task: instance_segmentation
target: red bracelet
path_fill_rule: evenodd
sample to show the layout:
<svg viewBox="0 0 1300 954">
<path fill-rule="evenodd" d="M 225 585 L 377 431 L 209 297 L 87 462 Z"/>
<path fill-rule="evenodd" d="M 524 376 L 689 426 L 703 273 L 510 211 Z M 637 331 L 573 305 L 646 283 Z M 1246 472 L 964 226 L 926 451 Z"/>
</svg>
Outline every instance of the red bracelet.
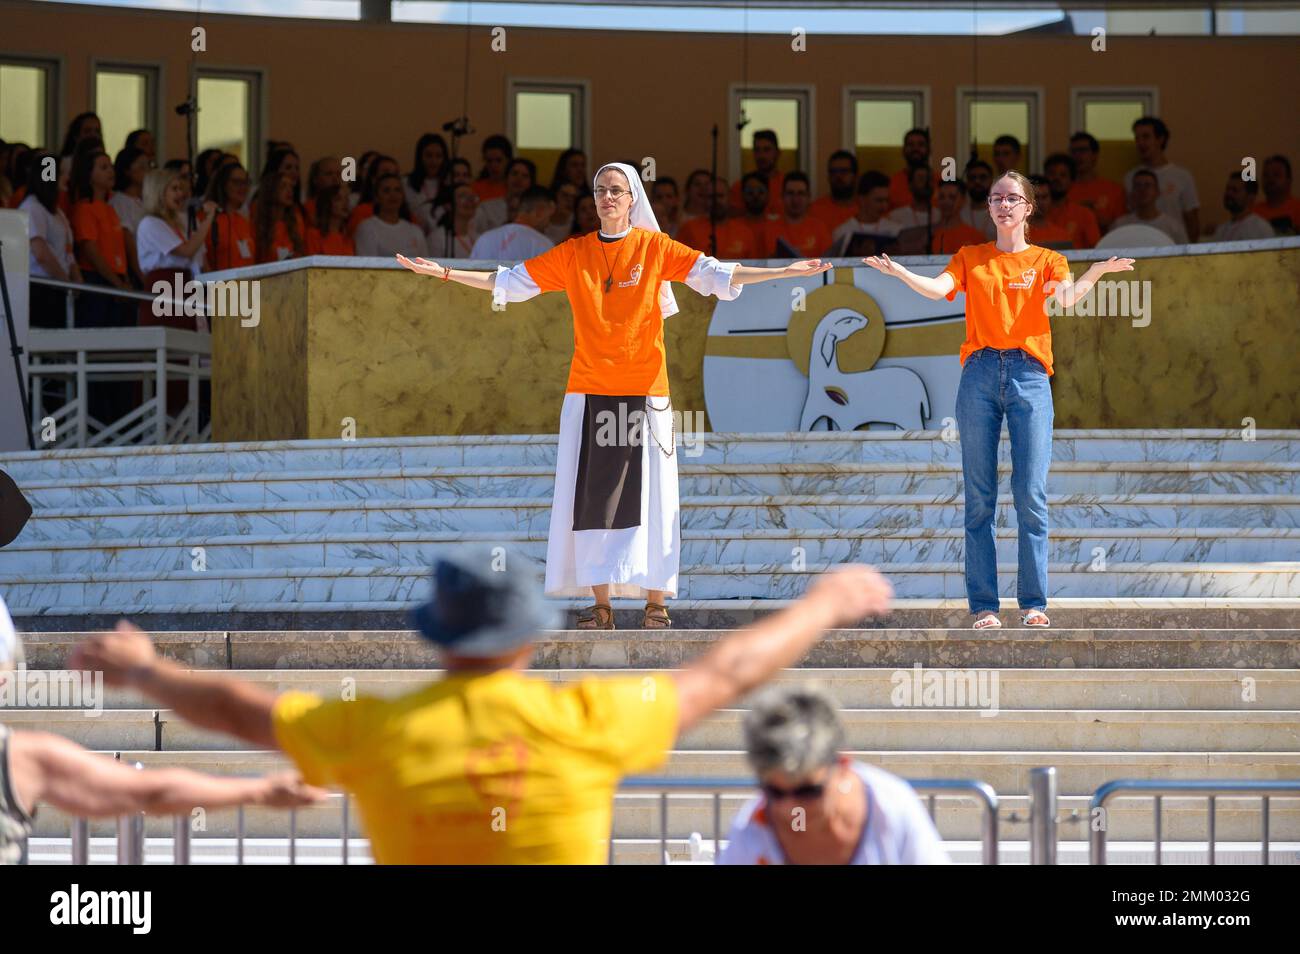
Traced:
<svg viewBox="0 0 1300 954">
<path fill-rule="evenodd" d="M 450 269 L 448 266 L 444 266 L 444 274 L 442 277 L 442 281 L 446 282 L 449 278 L 450 273 Z"/>
</svg>

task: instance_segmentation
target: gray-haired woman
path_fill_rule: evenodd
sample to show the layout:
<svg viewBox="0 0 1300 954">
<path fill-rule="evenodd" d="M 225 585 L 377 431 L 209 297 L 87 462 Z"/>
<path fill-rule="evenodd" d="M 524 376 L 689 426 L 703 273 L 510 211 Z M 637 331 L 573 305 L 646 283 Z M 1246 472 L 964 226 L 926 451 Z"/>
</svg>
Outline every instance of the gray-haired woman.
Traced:
<svg viewBox="0 0 1300 954">
<path fill-rule="evenodd" d="M 836 703 L 822 687 L 776 685 L 757 694 L 743 724 L 748 756 L 763 793 L 745 805 L 734 820 L 719 864 L 950 864 L 940 837 L 912 788 L 903 780 L 883 770 L 843 756 L 844 737 Z"/>
</svg>

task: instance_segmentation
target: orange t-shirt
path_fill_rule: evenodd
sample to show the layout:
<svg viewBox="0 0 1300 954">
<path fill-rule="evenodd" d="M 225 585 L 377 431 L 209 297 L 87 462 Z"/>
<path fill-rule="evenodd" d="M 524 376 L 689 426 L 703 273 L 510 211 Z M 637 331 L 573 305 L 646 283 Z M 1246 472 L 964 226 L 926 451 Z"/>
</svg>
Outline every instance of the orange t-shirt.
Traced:
<svg viewBox="0 0 1300 954">
<path fill-rule="evenodd" d="M 506 187 L 504 181 L 498 182 L 487 179 L 476 179 L 471 182 L 471 188 L 479 198 L 480 202 L 502 197 L 506 194 Z"/>
<path fill-rule="evenodd" d="M 271 246 L 268 250 L 260 247 L 256 248 L 257 262 L 262 263 L 282 261 L 286 259 L 298 256 L 286 224 L 282 219 L 274 223 L 271 241 Z"/>
<path fill-rule="evenodd" d="M 911 205 L 913 201 L 910 185 L 910 167 L 905 167 L 893 175 L 890 180 L 889 191 L 889 202 L 890 210 Z M 932 205 L 937 205 L 937 188 L 933 188 L 932 195 Z M 931 180 L 933 186 L 936 180 L 931 168 Z"/>
<path fill-rule="evenodd" d="M 1100 226 L 1105 226 L 1126 212 L 1126 199 L 1123 187 L 1118 183 L 1108 179 L 1098 178 L 1085 182 L 1074 182 L 1068 194 L 1068 200 L 1090 209 L 1094 214 Z"/>
<path fill-rule="evenodd" d="M 1034 223 L 1028 227 L 1032 233 L 1031 240 L 1040 242 L 1056 244 L 1068 243 L 1073 245 L 1073 238 L 1064 226 L 1057 224 L 1049 218 L 1043 221 Z"/>
<path fill-rule="evenodd" d="M 769 175 L 767 180 L 768 192 L 767 212 L 778 215 L 782 214 L 784 210 L 783 198 L 782 194 L 783 188 L 784 174 L 778 170 L 773 170 Z M 743 179 L 731 185 L 729 196 L 729 202 L 732 209 L 743 211 L 745 207 L 742 192 Z"/>
<path fill-rule="evenodd" d="M 603 243 L 595 232 L 570 239 L 522 264 L 542 292 L 565 291 L 572 308 L 575 346 L 566 392 L 602 395 L 663 396 L 669 395 L 662 315 L 657 297 L 661 281 L 683 281 L 702 253 L 660 233 L 633 227 L 625 238 Z M 607 278 L 613 278 L 608 292 L 603 291 Z"/>
<path fill-rule="evenodd" d="M 1258 203 L 1253 209 L 1254 213 L 1275 225 L 1282 220 L 1289 219 L 1293 230 L 1300 231 L 1300 199 L 1289 195 L 1279 207 L 1269 206 L 1266 200 Z"/>
<path fill-rule="evenodd" d="M 249 218 L 237 211 L 226 211 L 218 214 L 206 241 L 206 267 L 213 271 L 250 265 L 256 262 L 254 234 Z"/>
<path fill-rule="evenodd" d="M 1097 219 L 1090 209 L 1071 201 L 1054 207 L 1046 214 L 1049 222 L 1064 229 L 1075 249 L 1093 248 L 1100 239 L 1100 230 Z M 1042 237 L 1035 233 L 1036 238 Z"/>
<path fill-rule="evenodd" d="M 842 223 L 855 216 L 857 209 L 857 202 L 851 198 L 847 205 L 842 205 L 829 196 L 823 196 L 812 203 L 809 210 L 809 214 L 821 220 L 832 233 Z"/>
<path fill-rule="evenodd" d="M 84 272 L 96 272 L 95 267 L 84 254 L 79 243 L 93 240 L 97 245 L 99 254 L 116 275 L 125 275 L 127 271 L 127 258 L 123 228 L 115 211 L 106 201 L 83 200 L 73 204 L 71 220 L 75 240 L 78 244 L 77 263 Z"/>
<path fill-rule="evenodd" d="M 308 229 L 306 240 L 306 251 L 308 255 L 355 256 L 355 244 L 352 238 L 343 233 L 335 232 L 324 234 L 317 228 L 313 227 Z"/>
<path fill-rule="evenodd" d="M 801 256 L 814 257 L 826 254 L 832 244 L 831 232 L 821 220 L 809 215 L 796 223 L 783 218 L 772 223 L 769 227 L 768 235 L 774 247 L 778 238 L 783 239 L 797 250 Z"/>
<path fill-rule="evenodd" d="M 19 185 L 14 190 L 9 200 L 8 207 L 17 209 L 20 206 L 26 195 L 26 185 Z"/>
<path fill-rule="evenodd" d="M 727 219 L 717 224 L 717 252 L 715 257 L 728 260 L 756 258 L 760 255 L 753 231 L 744 223 L 734 219 Z M 701 216 L 688 221 L 679 229 L 676 240 L 699 251 L 710 254 L 710 242 L 711 232 L 708 217 Z"/>
<path fill-rule="evenodd" d="M 941 227 L 936 229 L 933 234 L 931 250 L 932 254 L 953 254 L 960 248 L 964 246 L 981 244 L 987 241 L 985 234 L 980 230 L 967 225 L 959 221 L 955 226 Z"/>
<path fill-rule="evenodd" d="M 963 364 L 971 353 L 985 347 L 1002 349 L 1021 348 L 1042 362 L 1050 376 L 1053 372 L 1050 323 L 1046 308 L 1047 293 L 1070 274 L 1067 261 L 1059 252 L 1032 245 L 1018 253 L 1001 252 L 993 241 L 984 244 L 964 246 L 955 253 L 944 271 L 953 276 L 954 288 L 946 297 L 951 302 L 957 293 L 965 292 L 966 338 L 960 349 L 960 360 Z"/>
</svg>

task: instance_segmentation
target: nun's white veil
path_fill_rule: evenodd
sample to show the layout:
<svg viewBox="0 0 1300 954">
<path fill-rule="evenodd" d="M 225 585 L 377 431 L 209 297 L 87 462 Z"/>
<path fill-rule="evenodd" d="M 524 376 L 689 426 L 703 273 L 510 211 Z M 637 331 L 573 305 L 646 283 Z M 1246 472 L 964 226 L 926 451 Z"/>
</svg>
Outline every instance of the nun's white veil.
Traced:
<svg viewBox="0 0 1300 954">
<path fill-rule="evenodd" d="M 629 225 L 649 231 L 661 232 L 639 174 L 632 166 L 624 163 L 607 163 L 599 168 L 593 177 L 593 190 L 602 172 L 608 169 L 620 171 L 627 179 L 632 193 L 632 203 L 629 215 Z M 669 282 L 661 282 L 658 294 L 662 317 L 666 319 L 679 311 Z"/>
</svg>

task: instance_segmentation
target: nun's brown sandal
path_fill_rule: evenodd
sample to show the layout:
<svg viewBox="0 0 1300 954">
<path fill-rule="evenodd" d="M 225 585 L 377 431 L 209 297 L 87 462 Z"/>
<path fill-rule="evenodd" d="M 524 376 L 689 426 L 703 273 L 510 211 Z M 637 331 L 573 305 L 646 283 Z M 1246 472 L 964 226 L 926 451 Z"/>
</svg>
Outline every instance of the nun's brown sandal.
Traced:
<svg viewBox="0 0 1300 954">
<path fill-rule="evenodd" d="M 653 603 L 646 603 L 643 620 L 643 628 L 650 629 L 660 629 L 671 628 L 672 624 L 665 605 Z"/>
<path fill-rule="evenodd" d="M 577 615 L 576 627 L 581 630 L 590 629 L 615 630 L 614 619 L 611 606 L 598 603 Z"/>
</svg>

